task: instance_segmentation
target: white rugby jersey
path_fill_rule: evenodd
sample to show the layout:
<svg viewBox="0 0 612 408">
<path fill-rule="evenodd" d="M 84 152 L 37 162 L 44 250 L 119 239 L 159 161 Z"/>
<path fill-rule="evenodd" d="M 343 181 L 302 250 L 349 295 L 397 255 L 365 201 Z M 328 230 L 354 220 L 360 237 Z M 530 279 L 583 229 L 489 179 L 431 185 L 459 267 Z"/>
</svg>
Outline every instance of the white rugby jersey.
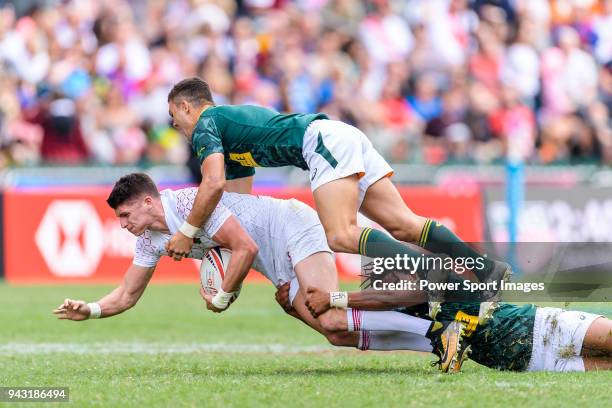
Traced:
<svg viewBox="0 0 612 408">
<path fill-rule="evenodd" d="M 276 285 L 283 281 L 288 260 L 287 241 L 284 233 L 288 222 L 286 214 L 288 201 L 272 198 L 226 192 L 206 223 L 196 235 L 196 239 L 188 258 L 202 259 L 207 250 L 219 245 L 211 239 L 231 215 L 235 215 L 243 227 L 260 248 L 253 264 L 253 268 L 264 274 Z M 160 193 L 166 221 L 171 234 L 147 230 L 137 239 L 133 263 L 140 266 L 149 267 L 155 266 L 162 255 L 167 255 L 165 245 L 186 219 L 190 213 L 198 188 L 187 188 L 174 191 L 167 189 Z"/>
</svg>

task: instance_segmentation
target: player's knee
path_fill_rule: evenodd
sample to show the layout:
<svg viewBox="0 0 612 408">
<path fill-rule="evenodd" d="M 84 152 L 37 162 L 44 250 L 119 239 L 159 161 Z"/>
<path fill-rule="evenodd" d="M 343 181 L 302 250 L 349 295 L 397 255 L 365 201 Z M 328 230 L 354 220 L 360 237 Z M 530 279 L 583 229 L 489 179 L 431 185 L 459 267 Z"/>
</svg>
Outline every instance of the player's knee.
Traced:
<svg viewBox="0 0 612 408">
<path fill-rule="evenodd" d="M 406 214 L 395 218 L 384 226 L 385 228 L 395 239 L 406 242 L 414 242 L 418 241 L 420 235 L 424 224 L 426 220 L 426 218 L 411 213 L 410 215 Z"/>
<path fill-rule="evenodd" d="M 353 253 L 357 252 L 358 241 L 359 237 L 359 231 L 352 227 L 342 228 L 344 229 L 326 231 L 326 236 L 328 244 L 333 252 L 344 252 Z"/>
</svg>

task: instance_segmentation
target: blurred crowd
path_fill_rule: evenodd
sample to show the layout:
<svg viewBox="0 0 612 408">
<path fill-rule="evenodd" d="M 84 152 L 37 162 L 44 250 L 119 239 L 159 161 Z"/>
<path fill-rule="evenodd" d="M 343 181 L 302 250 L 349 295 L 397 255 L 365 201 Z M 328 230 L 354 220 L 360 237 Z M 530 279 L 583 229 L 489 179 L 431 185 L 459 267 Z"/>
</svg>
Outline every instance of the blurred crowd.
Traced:
<svg viewBox="0 0 612 408">
<path fill-rule="evenodd" d="M 256 104 L 291 112 L 321 112 L 360 127 L 391 162 L 432 163 L 494 163 L 512 159 L 538 164 L 561 163 L 612 163 L 612 0 L 117 0 L 0 1 L 0 167 L 15 165 L 100 163 L 109 164 L 184 163 L 190 154 L 183 137 L 169 126 L 166 95 L 174 83 L 185 77 L 200 76 L 211 84 L 217 104 Z"/>
</svg>

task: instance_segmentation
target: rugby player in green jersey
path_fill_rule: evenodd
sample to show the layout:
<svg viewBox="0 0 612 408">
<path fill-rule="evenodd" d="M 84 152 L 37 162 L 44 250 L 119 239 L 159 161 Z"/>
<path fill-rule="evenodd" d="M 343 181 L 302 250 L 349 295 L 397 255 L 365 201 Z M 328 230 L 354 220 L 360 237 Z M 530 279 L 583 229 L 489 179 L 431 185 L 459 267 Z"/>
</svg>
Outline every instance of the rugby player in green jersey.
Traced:
<svg viewBox="0 0 612 408">
<path fill-rule="evenodd" d="M 443 304 L 437 318 L 447 321 L 454 320 L 464 325 L 463 348 L 458 357 L 459 361 L 452 365 L 454 371 L 460 370 L 462 363 L 468 356 L 478 363 L 494 369 L 518 371 L 571 371 L 612 370 L 612 320 L 602 316 L 580 311 L 568 311 L 551 307 L 539 307 L 530 304 L 521 306 L 504 303 L 499 305 L 486 325 L 478 325 L 479 304 L 474 302 L 448 302 Z M 369 289 L 359 292 L 347 293 L 347 307 L 362 310 L 399 310 L 415 316 L 426 317 L 427 309 L 425 304 L 412 306 L 404 300 L 409 297 L 400 291 L 382 291 Z M 330 300 L 331 294 L 315 288 L 307 288 L 306 303 L 314 317 L 330 308 Z M 284 291 L 288 291 L 288 287 L 282 287 L 277 295 L 277 301 L 283 305 Z"/>
<path fill-rule="evenodd" d="M 184 134 L 200 162 L 203 178 L 191 213 L 179 231 L 173 235 L 167 246 L 168 253 L 177 261 L 188 255 L 193 244 L 193 237 L 208 218 L 220 199 L 223 191 L 250 193 L 255 167 L 295 166 L 309 171 L 311 186 L 319 217 L 324 227 L 328 243 L 333 251 L 359 254 L 371 257 L 393 257 L 398 254 L 412 257 L 421 256 L 420 252 L 406 246 L 400 241 L 415 243 L 433 253 L 443 253 L 454 258 L 480 258 L 485 262 L 482 269 L 473 271 L 481 282 L 499 281 L 510 276 L 509 264 L 484 258 L 442 224 L 414 214 L 406 205 L 389 178 L 394 172 L 359 129 L 339 121 L 331 120 L 324 114 L 282 114 L 266 108 L 255 106 L 215 106 L 208 83 L 198 78 L 188 78 L 176 84 L 168 95 L 169 112 L 174 127 Z M 393 237 L 377 229 L 359 227 L 357 223 L 357 211 L 384 227 Z M 479 315 L 482 321 L 489 317 L 497 302 L 483 302 Z M 484 300 L 496 300 L 497 293 L 484 293 Z M 438 309 L 438 302 L 430 302 L 432 317 Z M 332 292 L 334 288 L 319 287 Z M 219 298 L 230 294 L 218 293 Z"/>
</svg>

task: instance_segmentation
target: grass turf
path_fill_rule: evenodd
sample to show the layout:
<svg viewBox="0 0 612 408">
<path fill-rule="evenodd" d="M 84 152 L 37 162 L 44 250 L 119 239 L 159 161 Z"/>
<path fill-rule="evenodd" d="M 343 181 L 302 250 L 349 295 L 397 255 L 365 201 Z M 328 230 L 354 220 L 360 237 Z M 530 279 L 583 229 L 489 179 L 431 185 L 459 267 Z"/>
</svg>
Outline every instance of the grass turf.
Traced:
<svg viewBox="0 0 612 408">
<path fill-rule="evenodd" d="M 195 285 L 151 286 L 135 308 L 119 316 L 97 321 L 75 322 L 58 321 L 50 313 L 66 297 L 90 300 L 99 298 L 111 290 L 110 286 L 12 287 L 0 284 L 0 386 L 69 386 L 72 406 L 263 406 L 272 407 L 327 406 L 431 406 L 451 404 L 455 407 L 484 406 L 610 406 L 611 372 L 571 373 L 518 373 L 498 372 L 467 362 L 461 375 L 441 375 L 429 363 L 433 356 L 405 352 L 381 353 L 329 349 L 321 336 L 282 312 L 273 299 L 273 287 L 265 284 L 250 284 L 245 287 L 240 299 L 227 312 L 217 315 L 205 311 Z M 577 304 L 570 307 L 610 314 L 612 304 Z M 40 345 L 53 345 L 56 351 L 40 351 Z M 212 344 L 220 351 L 207 352 L 205 346 Z M 132 350 L 112 351 L 127 345 L 132 346 Z M 271 352 L 256 347 L 274 345 Z M 188 347 L 195 347 L 195 351 L 185 352 Z M 304 352 L 313 346 L 318 351 Z"/>
</svg>

